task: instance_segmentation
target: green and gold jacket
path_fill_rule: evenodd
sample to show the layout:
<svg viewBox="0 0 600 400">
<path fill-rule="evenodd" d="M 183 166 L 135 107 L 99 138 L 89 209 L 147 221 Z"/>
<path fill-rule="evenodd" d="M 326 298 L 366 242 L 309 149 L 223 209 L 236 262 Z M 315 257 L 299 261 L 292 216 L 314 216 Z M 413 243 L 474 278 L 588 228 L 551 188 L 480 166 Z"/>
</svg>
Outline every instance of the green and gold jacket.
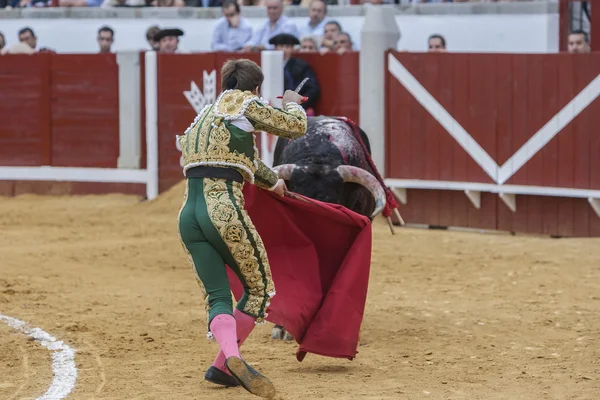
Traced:
<svg viewBox="0 0 600 400">
<path fill-rule="evenodd" d="M 307 124 L 306 113 L 300 105 L 295 103 L 287 103 L 285 110 L 272 107 L 249 91 L 227 90 L 220 94 L 215 103 L 205 106 L 182 136 L 177 135 L 177 147 L 182 153 L 182 164 L 184 175 L 187 169 L 198 166 L 214 166 L 231 167 L 240 172 L 246 181 L 268 189 L 273 189 L 278 179 L 278 175 L 261 161 L 256 146 L 255 131 L 263 131 L 282 137 L 292 139 L 306 134 Z"/>
</svg>

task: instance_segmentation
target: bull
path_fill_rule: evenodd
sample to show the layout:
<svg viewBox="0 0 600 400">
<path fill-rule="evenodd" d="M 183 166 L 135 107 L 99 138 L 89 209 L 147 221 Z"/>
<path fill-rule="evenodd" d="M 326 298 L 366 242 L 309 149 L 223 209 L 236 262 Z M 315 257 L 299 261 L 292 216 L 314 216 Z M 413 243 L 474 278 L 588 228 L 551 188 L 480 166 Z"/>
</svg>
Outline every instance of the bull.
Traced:
<svg viewBox="0 0 600 400">
<path fill-rule="evenodd" d="M 383 210 L 386 204 L 386 194 L 383 187 L 369 163 L 371 152 L 369 140 L 364 131 L 358 128 L 360 138 L 364 144 L 364 147 L 355 134 L 353 126 L 343 120 L 326 116 L 309 117 L 305 136 L 291 140 L 279 137 L 274 151 L 273 168 L 286 183 L 288 190 L 319 201 L 341 205 L 372 220 Z M 277 324 L 272 330 L 272 338 L 277 339 L 292 340 L 292 336 Z"/>
</svg>

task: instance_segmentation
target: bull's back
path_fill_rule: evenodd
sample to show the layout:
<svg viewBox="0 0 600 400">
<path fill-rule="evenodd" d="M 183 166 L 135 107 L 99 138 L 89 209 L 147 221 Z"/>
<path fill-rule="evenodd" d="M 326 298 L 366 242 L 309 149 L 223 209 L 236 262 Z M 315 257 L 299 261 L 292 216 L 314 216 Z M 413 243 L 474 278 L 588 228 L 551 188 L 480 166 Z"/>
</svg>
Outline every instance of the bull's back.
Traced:
<svg viewBox="0 0 600 400">
<path fill-rule="evenodd" d="M 325 116 L 307 117 L 307 131 L 304 136 L 291 140 L 278 137 L 274 153 L 274 166 L 288 163 L 307 164 L 313 163 L 335 165 L 352 165 L 369 170 L 364 149 L 356 138 L 350 125 L 338 119 Z M 370 154 L 370 144 L 366 135 L 361 129 L 361 138 Z"/>
</svg>

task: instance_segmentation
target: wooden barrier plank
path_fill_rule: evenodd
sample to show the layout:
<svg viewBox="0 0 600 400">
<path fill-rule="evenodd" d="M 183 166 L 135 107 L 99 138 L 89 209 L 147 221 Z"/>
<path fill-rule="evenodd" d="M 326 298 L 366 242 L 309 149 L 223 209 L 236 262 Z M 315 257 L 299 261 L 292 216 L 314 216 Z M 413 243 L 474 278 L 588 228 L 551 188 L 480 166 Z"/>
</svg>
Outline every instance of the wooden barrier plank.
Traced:
<svg viewBox="0 0 600 400">
<path fill-rule="evenodd" d="M 528 130 L 528 123 L 527 123 L 529 111 L 528 90 L 529 72 L 529 68 L 527 56 L 519 55 L 514 55 L 512 59 L 512 94 L 513 98 L 512 105 L 512 119 L 511 142 L 511 157 L 528 140 L 531 134 Z M 506 182 L 517 185 L 527 185 L 527 177 L 521 170 Z"/>
<path fill-rule="evenodd" d="M 573 123 L 566 126 L 557 136 L 557 172 L 556 187 L 572 187 L 573 182 L 574 160 L 575 155 L 574 148 L 574 139 L 575 133 L 573 127 Z M 574 77 L 573 70 L 574 72 L 573 58 L 568 54 L 557 54 L 556 57 L 559 68 L 560 74 L 557 78 L 557 84 L 558 102 L 561 106 L 567 104 L 576 95 L 573 81 Z M 576 203 L 571 199 L 561 199 L 558 203 L 558 236 L 571 236 L 575 234 L 574 226 L 574 220 L 575 216 L 574 212 Z"/>
<path fill-rule="evenodd" d="M 469 74 L 469 57 L 466 55 L 458 54 L 454 56 L 454 71 L 453 78 L 454 102 L 452 114 L 455 119 L 464 126 L 464 121 L 469 120 L 469 110 L 465 105 L 469 105 L 469 89 L 470 85 Z M 468 170 L 474 163 L 476 168 L 479 168 L 471 159 L 464 149 L 455 143 L 452 154 L 452 173 L 454 181 L 468 181 Z M 466 223 L 466 214 L 464 217 Z"/>
<path fill-rule="evenodd" d="M 451 222 L 448 226 L 468 227 L 468 217 L 469 209 L 473 207 L 473 206 L 467 198 L 463 192 L 457 191 L 450 191 L 442 195 L 443 197 L 444 203 L 448 203 L 451 208 Z"/>
<path fill-rule="evenodd" d="M 469 54 L 469 76 L 470 80 L 469 91 L 469 103 L 465 104 L 469 111 L 469 118 L 465 123 L 465 128 L 477 142 L 488 154 L 492 159 L 496 160 L 496 123 L 497 115 L 496 96 L 492 95 L 496 92 L 498 70 L 497 72 L 496 57 L 498 56 L 491 54 L 482 57 L 478 54 Z M 485 171 L 480 167 L 469 167 L 467 177 L 469 181 L 474 182 L 493 183 L 493 181 Z"/>
<path fill-rule="evenodd" d="M 469 58 L 463 54 L 452 55 L 453 61 L 453 69 L 450 83 L 450 87 L 453 93 L 453 101 L 451 107 L 447 108 L 448 112 L 459 122 L 467 120 L 469 116 L 468 107 L 463 106 L 469 103 L 469 80 L 468 76 L 469 66 Z M 475 168 L 479 168 L 463 148 L 459 146 L 455 139 L 448 134 L 448 136 L 452 143 L 451 150 L 451 178 L 448 180 L 457 181 L 467 181 L 468 171 L 475 164 Z M 451 196 L 452 214 L 452 226 L 468 226 L 468 217 L 469 209 L 473 207 L 463 192 L 453 192 Z"/>
<path fill-rule="evenodd" d="M 446 53 L 438 59 L 440 63 L 439 74 L 440 85 L 438 99 L 441 105 L 453 116 L 456 107 L 455 98 L 454 67 L 456 57 L 448 57 Z M 457 145 L 455 140 L 440 124 L 438 130 L 440 166 L 439 179 L 448 181 L 453 180 L 453 147 Z"/>
<path fill-rule="evenodd" d="M 600 136 L 597 131 L 597 130 L 600 125 L 600 98 L 596 98 L 585 111 L 588 119 L 589 148 L 590 152 L 589 168 L 590 174 L 590 188 L 593 189 L 600 190 Z M 596 75 L 600 74 L 600 56 L 595 52 L 589 59 L 591 69 Z"/>
<path fill-rule="evenodd" d="M 512 156 L 514 152 L 512 148 L 513 102 L 513 90 L 512 86 L 513 72 L 513 59 L 516 55 L 506 54 L 496 56 L 497 70 L 496 92 L 495 90 L 497 111 L 496 126 L 496 162 L 501 166 Z M 497 230 L 513 231 L 513 213 L 499 200 L 496 207 L 498 215 L 497 220 Z"/>
<path fill-rule="evenodd" d="M 543 57 L 546 55 L 536 55 L 540 60 L 542 67 L 540 74 L 544 82 L 541 88 L 543 102 L 542 105 L 542 114 L 545 120 L 549 120 L 559 110 L 558 87 L 558 81 L 560 77 L 558 59 L 552 55 L 549 57 Z M 558 168 L 559 164 L 558 155 L 558 137 L 555 137 L 541 149 L 539 153 L 541 160 L 542 167 L 541 182 L 542 186 L 557 187 L 558 179 Z M 559 199 L 552 197 L 545 197 L 543 204 L 542 212 L 543 218 L 543 229 L 542 233 L 555 236 L 558 232 Z"/>
<path fill-rule="evenodd" d="M 545 114 L 545 102 L 543 88 L 548 84 L 552 84 L 555 82 L 546 82 L 542 74 L 544 66 L 545 55 L 537 54 L 527 55 L 529 66 L 529 70 L 533 72 L 529 74 L 528 85 L 528 93 L 527 97 L 528 101 L 527 116 L 527 141 L 548 121 Z M 526 173 L 528 185 L 540 185 L 542 181 L 542 177 L 544 173 L 544 168 L 542 155 L 541 151 L 534 156 L 522 167 L 522 171 Z"/>
<path fill-rule="evenodd" d="M 590 223 L 592 218 L 595 218 L 595 215 L 588 202 L 586 199 L 572 199 L 574 206 L 573 205 L 574 213 L 574 236 L 579 237 L 586 237 L 590 236 Z"/>
<path fill-rule="evenodd" d="M 448 160 L 442 160 L 440 157 L 440 137 L 447 134 L 444 129 L 429 113 L 424 110 L 425 120 L 424 130 L 425 148 L 425 155 L 423 158 L 424 179 L 431 180 L 439 180 L 441 168 L 449 169 Z M 443 66 L 441 65 L 443 58 L 446 54 L 434 53 L 430 53 L 427 58 L 427 62 L 424 63 L 422 72 L 426 82 L 428 82 L 427 88 L 430 94 L 436 99 L 440 99 L 440 71 Z M 423 205 L 429 210 L 427 214 L 430 225 L 440 225 L 440 196 L 444 196 L 442 191 L 431 191 L 427 197 L 427 203 Z"/>
<path fill-rule="evenodd" d="M 441 65 L 439 69 L 440 85 L 439 102 L 450 114 L 454 113 L 455 106 L 454 99 L 454 69 L 455 57 L 448 57 L 445 53 L 443 57 L 438 58 Z M 453 147 L 457 145 L 456 142 L 445 129 L 439 126 L 439 133 L 438 137 L 439 143 L 440 170 L 439 175 L 439 179 L 449 181 L 453 179 Z M 456 195 L 464 197 L 464 194 L 455 192 L 440 192 L 439 199 L 439 225 L 446 226 L 453 226 L 453 220 L 454 200 Z M 466 209 L 462 212 L 466 214 Z"/>
<path fill-rule="evenodd" d="M 425 166 L 428 161 L 428 156 L 426 152 L 426 118 L 431 118 L 423 107 L 416 99 L 412 98 L 410 107 L 411 113 L 411 123 L 410 127 L 411 135 L 411 151 L 414 155 L 411 159 L 411 175 L 413 179 L 425 179 Z M 423 64 L 418 55 L 414 54 L 403 56 L 402 62 L 407 70 L 421 83 L 426 77 Z"/>
<path fill-rule="evenodd" d="M 468 227 L 482 229 L 486 229 L 493 230 L 497 229 L 497 205 L 498 197 L 496 194 L 488 193 L 481 193 L 481 209 L 474 208 L 469 202 L 468 215 Z M 467 200 L 465 195 L 465 200 Z"/>
<path fill-rule="evenodd" d="M 9 166 L 30 166 L 49 165 L 51 161 L 50 152 L 50 85 L 49 81 L 50 71 L 50 54 L 37 54 L 33 55 L 14 55 L 2 58 L 0 70 L 0 95 L 5 100 L 0 107 L 0 119 L 2 123 L 0 127 L 0 165 Z"/>
<path fill-rule="evenodd" d="M 440 167 L 446 163 L 440 161 L 439 144 L 441 133 L 447 134 L 438 122 L 428 114 L 425 121 L 423 135 L 425 139 L 424 167 L 424 179 L 433 180 L 439 180 L 440 174 Z M 440 95 L 440 73 L 442 58 L 446 54 L 434 53 L 430 53 L 423 64 L 422 75 L 419 81 L 428 83 L 427 88 L 429 92 L 435 99 L 439 99 Z"/>
<path fill-rule="evenodd" d="M 52 165 L 57 166 L 90 167 L 116 167 L 119 154 L 119 101 L 118 68 L 115 54 L 53 54 L 51 60 L 52 116 Z"/>
<path fill-rule="evenodd" d="M 412 96 L 396 78 L 388 71 L 389 93 L 388 98 L 390 103 L 388 118 L 390 129 L 388 135 L 389 147 L 386 151 L 388 155 L 390 168 L 390 178 L 402 178 L 409 179 L 413 177 L 411 168 L 412 162 L 412 156 L 417 157 L 417 154 L 413 154 L 411 146 L 411 139 L 413 135 L 411 105 L 415 101 Z M 397 52 L 391 53 L 396 57 L 398 56 Z"/>
<path fill-rule="evenodd" d="M 574 144 L 574 151 L 573 176 L 574 180 L 570 187 L 585 189 L 590 189 L 590 173 L 591 153 L 590 144 L 591 134 L 590 130 L 591 126 L 590 114 L 593 108 L 589 107 L 582 111 L 580 115 L 575 118 L 573 122 Z M 600 71 L 594 65 L 591 61 L 591 57 L 598 57 L 593 54 L 572 54 L 573 66 L 572 73 L 574 77 L 574 89 L 577 94 L 595 78 Z"/>
</svg>

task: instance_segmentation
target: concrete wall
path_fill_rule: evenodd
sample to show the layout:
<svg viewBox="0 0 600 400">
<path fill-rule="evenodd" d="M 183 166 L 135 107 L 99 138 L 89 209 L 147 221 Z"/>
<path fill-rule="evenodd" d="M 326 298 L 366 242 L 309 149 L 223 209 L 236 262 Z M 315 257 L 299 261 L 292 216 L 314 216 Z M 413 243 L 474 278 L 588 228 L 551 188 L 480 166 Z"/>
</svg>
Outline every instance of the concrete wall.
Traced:
<svg viewBox="0 0 600 400">
<path fill-rule="evenodd" d="M 555 2 L 539 1 L 526 1 L 513 3 L 493 3 L 471 4 L 466 3 L 387 6 L 394 15 L 402 33 L 396 49 L 411 51 L 425 51 L 427 47 L 427 37 L 433 33 L 440 33 L 447 37 L 449 51 L 462 52 L 527 52 L 542 53 L 558 51 L 558 7 Z M 38 37 L 38 45 L 52 48 L 59 52 L 80 53 L 97 51 L 96 32 L 101 25 L 110 25 L 116 32 L 114 51 L 146 49 L 145 30 L 151 25 L 156 24 L 166 27 L 179 27 L 187 33 L 181 40 L 181 48 L 190 51 L 209 51 L 213 28 L 221 13 L 219 8 L 208 9 L 198 8 L 171 9 L 167 8 L 109 9 L 71 9 L 53 8 L 47 9 L 0 10 L 0 29 L 5 35 L 9 45 L 17 42 L 17 31 L 24 26 L 32 26 Z M 342 24 L 343 29 L 349 32 L 356 44 L 356 48 L 360 49 L 360 32 L 366 10 L 363 6 L 330 6 L 328 15 Z M 246 7 L 241 11 L 254 27 L 258 27 L 266 21 L 266 10 L 262 7 Z M 307 22 L 307 9 L 289 6 L 285 13 L 298 24 Z"/>
</svg>

